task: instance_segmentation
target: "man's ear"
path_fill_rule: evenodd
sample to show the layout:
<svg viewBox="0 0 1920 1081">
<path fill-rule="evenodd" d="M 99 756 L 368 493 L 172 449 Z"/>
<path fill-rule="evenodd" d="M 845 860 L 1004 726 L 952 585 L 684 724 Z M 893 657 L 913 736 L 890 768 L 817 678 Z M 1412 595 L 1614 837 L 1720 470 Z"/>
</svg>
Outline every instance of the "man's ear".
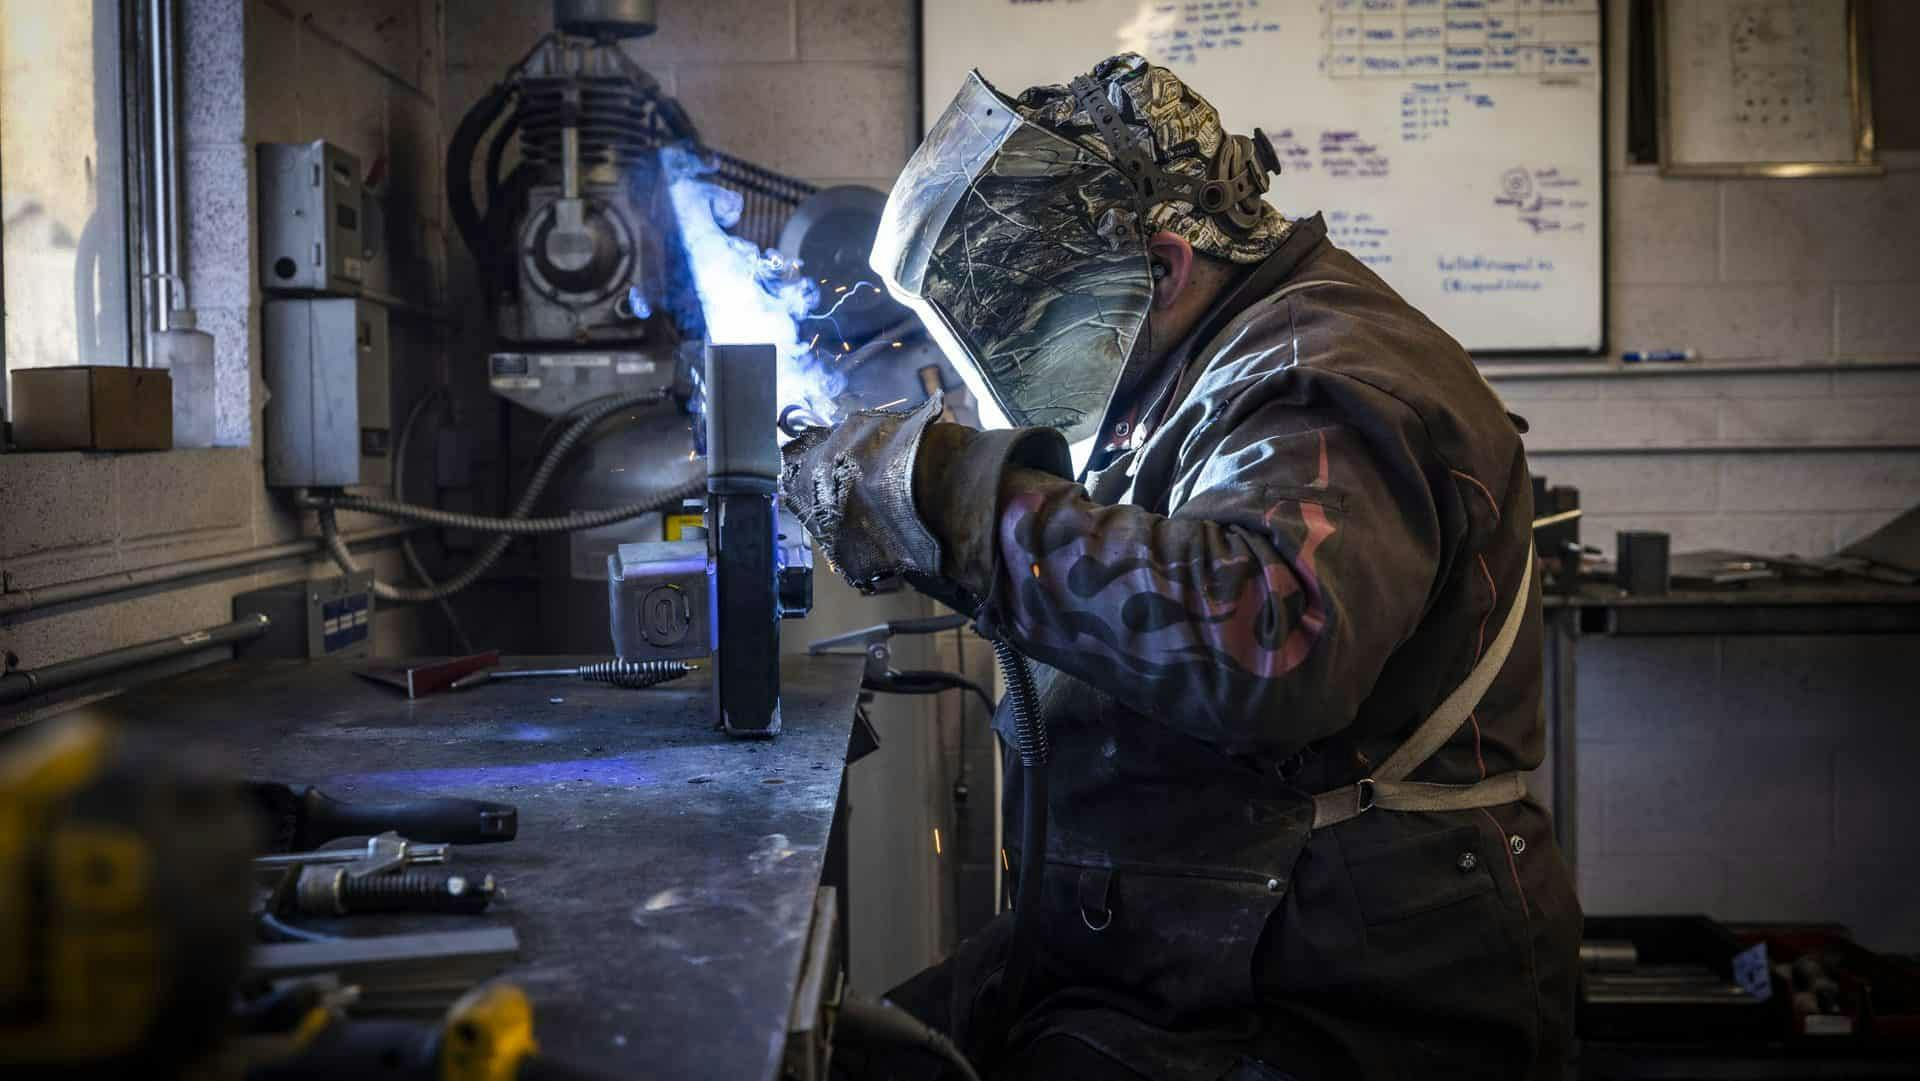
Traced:
<svg viewBox="0 0 1920 1081">
<path fill-rule="evenodd" d="M 1195 263 L 1195 253 L 1189 241 L 1176 233 L 1163 230 L 1153 235 L 1147 242 L 1148 254 L 1155 278 L 1153 307 L 1162 310 L 1169 308 L 1184 291 L 1189 283 Z"/>
</svg>

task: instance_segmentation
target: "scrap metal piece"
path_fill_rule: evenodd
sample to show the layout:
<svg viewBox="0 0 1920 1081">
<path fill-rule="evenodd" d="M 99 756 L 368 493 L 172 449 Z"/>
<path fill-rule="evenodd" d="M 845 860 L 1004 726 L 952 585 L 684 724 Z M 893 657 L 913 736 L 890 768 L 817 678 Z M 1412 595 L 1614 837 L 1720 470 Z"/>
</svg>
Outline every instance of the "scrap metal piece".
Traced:
<svg viewBox="0 0 1920 1081">
<path fill-rule="evenodd" d="M 412 699 L 452 686 L 463 677 L 499 664 L 499 655 L 497 649 L 467 656 L 410 665 L 375 665 L 355 672 L 361 677 L 401 689 Z"/>
<path fill-rule="evenodd" d="M 431 992 L 456 986 L 462 990 L 493 975 L 514 959 L 520 943 L 511 927 L 491 927 L 482 929 L 337 939 L 323 942 L 268 943 L 254 947 L 249 970 L 259 978 L 275 980 L 334 972 L 341 983 L 360 986 L 363 996 L 416 996 L 423 999 Z"/>
</svg>

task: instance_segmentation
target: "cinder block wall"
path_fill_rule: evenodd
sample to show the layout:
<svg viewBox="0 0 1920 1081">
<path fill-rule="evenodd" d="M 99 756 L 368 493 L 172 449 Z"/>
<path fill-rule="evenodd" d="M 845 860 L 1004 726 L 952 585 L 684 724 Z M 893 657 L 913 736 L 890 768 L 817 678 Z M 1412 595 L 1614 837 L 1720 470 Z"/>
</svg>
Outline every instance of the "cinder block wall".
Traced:
<svg viewBox="0 0 1920 1081">
<path fill-rule="evenodd" d="M 1726 920 L 1830 920 L 1846 924 L 1870 947 L 1910 952 L 1920 949 L 1920 908 L 1913 902 L 1920 884 L 1913 859 L 1920 828 L 1908 767 L 1920 750 L 1914 703 L 1920 700 L 1920 639 L 1913 636 L 1759 636 L 1745 637 L 1584 639 L 1579 649 L 1579 886 L 1588 913 L 1705 912 Z"/>
<path fill-rule="evenodd" d="M 259 430 L 266 393 L 258 355 L 260 298 L 254 264 L 253 144 L 260 141 L 326 138 L 351 148 L 367 163 L 388 161 L 386 257 L 373 261 L 371 288 L 420 312 L 444 305 L 438 97 L 442 74 L 437 0 L 330 2 L 318 0 L 186 0 L 184 102 L 187 278 L 201 327 L 216 337 L 219 448 L 134 454 L 24 453 L 0 456 L 0 570 L 7 591 L 22 591 L 273 545 L 318 533 L 311 515 L 296 514 L 284 495 L 265 488 Z M 29 668 L 195 630 L 231 619 L 231 596 L 267 584 L 337 573 L 327 560 L 293 558 L 255 569 L 24 613 L 0 622 L 0 646 Z M 418 319 L 399 312 L 391 317 L 396 402 L 405 405 L 416 387 L 439 381 L 440 354 Z M 421 652 L 433 647 L 438 615 L 394 608 L 377 619 L 375 649 L 387 654 Z M 403 573 L 392 542 L 363 551 L 361 561 L 386 578 Z M 341 523 L 349 533 L 384 523 L 348 514 Z"/>
<path fill-rule="evenodd" d="M 1612 350 L 1694 347 L 1703 355 L 1695 365 L 1630 369 L 1617 363 L 1545 361 L 1488 365 L 1494 386 L 1534 426 L 1527 443 L 1534 471 L 1581 489 L 1584 539 L 1610 552 L 1617 528 L 1667 529 L 1676 551 L 1714 547 L 1820 555 L 1845 547 L 1920 499 L 1920 93 L 1895 46 L 1920 28 L 1920 7 L 1874 3 L 1876 104 L 1888 174 L 1872 180 L 1672 179 L 1624 160 L 1624 50 L 1614 49 L 1610 186 L 1609 338 Z M 1726 919 L 1839 920 L 1878 948 L 1920 950 L 1920 912 L 1911 857 L 1920 822 L 1898 765 L 1920 753 L 1913 703 L 1920 702 L 1920 636 L 1584 639 L 1578 649 L 1579 885 L 1590 913 L 1701 911 Z M 1610 41 L 1625 41 L 1624 4 L 1612 4 Z"/>
<path fill-rule="evenodd" d="M 1920 243 L 1920 80 L 1908 73 L 1897 45 L 1920 29 L 1913 5 L 1873 3 L 1877 103 L 1883 134 L 1885 177 L 1866 179 L 1686 179 L 1662 177 L 1653 165 L 1628 165 L 1625 153 L 1625 49 L 1610 51 L 1609 344 L 1615 359 L 1622 350 L 1694 348 L 1702 358 L 1686 366 L 1552 360 L 1489 363 L 1486 374 L 1511 406 L 1534 425 L 1526 442 L 1535 472 L 1582 489 L 1583 539 L 1611 553 L 1616 529 L 1651 528 L 1671 531 L 1675 551 L 1715 546 L 1819 556 L 1845 546 L 1920 501 Z M 1626 4 L 1609 4 L 1609 42 L 1627 41 Z"/>
</svg>

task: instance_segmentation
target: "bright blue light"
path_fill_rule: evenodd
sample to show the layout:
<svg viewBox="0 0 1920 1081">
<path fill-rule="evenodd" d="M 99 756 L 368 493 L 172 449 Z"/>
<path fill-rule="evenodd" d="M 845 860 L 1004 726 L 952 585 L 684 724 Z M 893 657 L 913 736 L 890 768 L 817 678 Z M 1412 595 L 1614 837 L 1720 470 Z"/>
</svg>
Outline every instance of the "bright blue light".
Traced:
<svg viewBox="0 0 1920 1081">
<path fill-rule="evenodd" d="M 710 341 L 719 344 L 774 344 L 778 353 L 779 400 L 782 406 L 799 404 L 826 420 L 838 416 L 832 401 L 844 387 L 844 379 L 819 363 L 814 347 L 817 335 L 802 336 L 799 325 L 818 303 L 818 287 L 783 257 L 724 231 L 737 222 L 742 210 L 741 195 L 700 178 L 707 170 L 698 157 L 683 149 L 671 146 L 660 151 L 670 198 Z"/>
</svg>

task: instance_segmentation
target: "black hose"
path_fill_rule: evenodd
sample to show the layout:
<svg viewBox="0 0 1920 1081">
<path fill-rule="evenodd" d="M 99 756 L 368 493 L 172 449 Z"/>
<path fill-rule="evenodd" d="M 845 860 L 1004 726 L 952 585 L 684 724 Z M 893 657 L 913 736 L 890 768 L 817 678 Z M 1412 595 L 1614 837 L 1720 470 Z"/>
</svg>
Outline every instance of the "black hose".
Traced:
<svg viewBox="0 0 1920 1081">
<path fill-rule="evenodd" d="M 512 88 L 506 83 L 494 85 L 463 117 L 448 144 L 443 174 L 448 188 L 449 208 L 455 226 L 473 256 L 484 263 L 487 259 L 481 212 L 473 200 L 472 175 L 474 157 L 484 134 L 498 119 L 512 96 Z"/>
<path fill-rule="evenodd" d="M 847 994 L 836 1010 L 834 1033 L 836 1042 L 860 1044 L 889 1044 L 920 1049 L 948 1063 L 966 1081 L 980 1081 L 978 1073 L 950 1038 L 893 1003 L 882 1000 L 877 1002 Z"/>
<path fill-rule="evenodd" d="M 1013 712 L 1016 748 L 1021 762 L 1023 816 L 1020 861 L 1016 891 L 1012 939 L 1002 984 L 1002 1017 L 1008 1030 L 1020 1016 L 1027 987 L 1036 962 L 1039 912 L 1046 858 L 1050 741 L 1047 727 L 1040 713 L 1030 668 L 1025 658 L 1006 640 L 994 639 L 993 648 L 1007 688 L 1006 698 Z"/>
<path fill-rule="evenodd" d="M 929 695 L 954 690 L 970 692 L 981 700 L 990 716 L 996 704 L 987 690 L 978 683 L 957 673 L 924 669 L 890 670 L 881 680 L 870 680 L 863 683 L 866 688 L 883 692 L 907 695 Z"/>
<path fill-rule="evenodd" d="M 516 109 L 488 141 L 482 178 L 489 211 L 497 204 L 499 194 L 507 178 L 501 172 L 507 147 L 520 127 L 520 114 Z"/>
</svg>

